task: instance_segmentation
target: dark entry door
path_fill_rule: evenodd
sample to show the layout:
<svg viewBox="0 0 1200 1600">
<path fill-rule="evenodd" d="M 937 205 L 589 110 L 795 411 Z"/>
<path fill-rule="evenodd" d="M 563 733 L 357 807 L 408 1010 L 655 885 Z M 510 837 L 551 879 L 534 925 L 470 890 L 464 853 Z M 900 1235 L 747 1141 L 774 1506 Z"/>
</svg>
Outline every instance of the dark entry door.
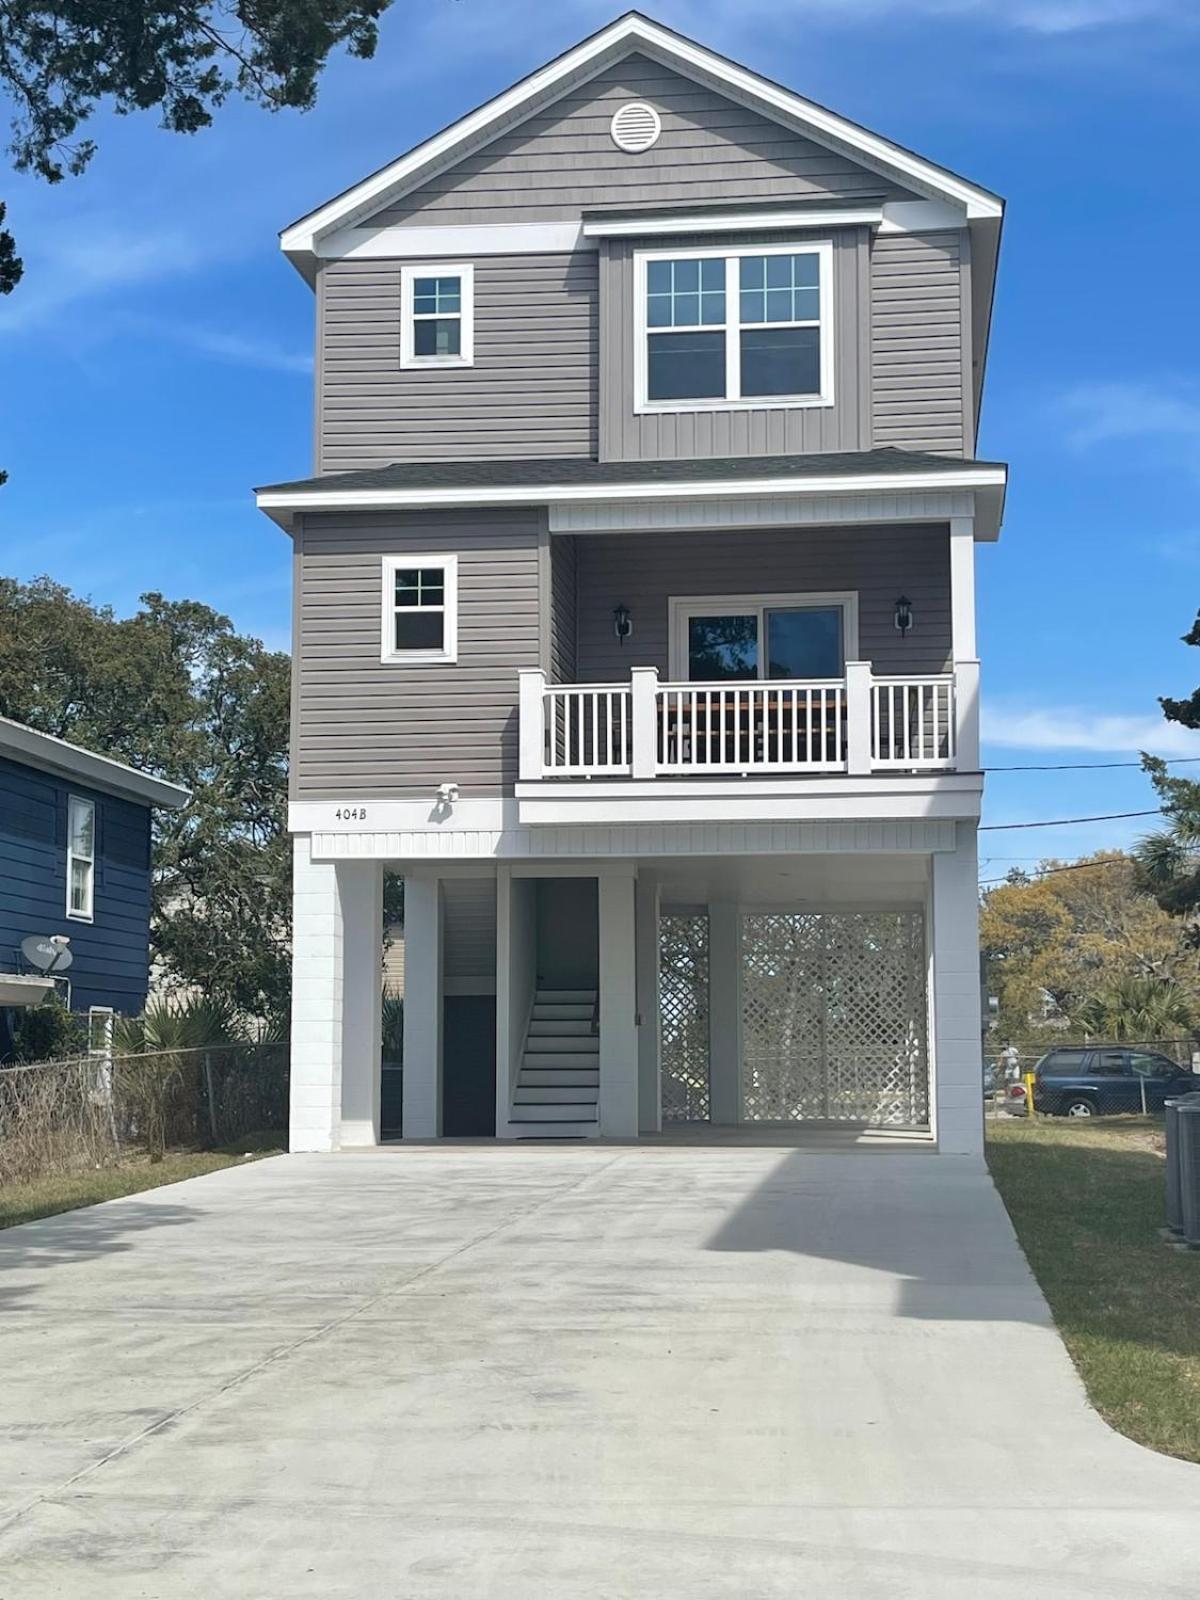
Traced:
<svg viewBox="0 0 1200 1600">
<path fill-rule="evenodd" d="M 490 1137 L 495 1135 L 496 1005 L 494 996 L 447 996 L 444 1002 L 443 1067 L 443 1133 L 445 1137 Z"/>
</svg>

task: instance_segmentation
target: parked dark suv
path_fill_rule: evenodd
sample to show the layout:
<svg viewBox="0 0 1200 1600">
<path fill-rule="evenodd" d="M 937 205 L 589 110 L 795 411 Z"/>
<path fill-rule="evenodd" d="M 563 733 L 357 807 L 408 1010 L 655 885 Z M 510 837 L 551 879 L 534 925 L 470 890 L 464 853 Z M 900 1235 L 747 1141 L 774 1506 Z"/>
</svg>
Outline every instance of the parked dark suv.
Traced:
<svg viewBox="0 0 1200 1600">
<path fill-rule="evenodd" d="M 1142 1112 L 1144 1085 L 1146 1111 L 1161 1112 L 1165 1097 L 1200 1089 L 1200 1079 L 1161 1053 L 1128 1047 L 1064 1048 L 1049 1052 L 1035 1067 L 1034 1105 L 1038 1112 L 1079 1117 L 1116 1113 Z"/>
</svg>

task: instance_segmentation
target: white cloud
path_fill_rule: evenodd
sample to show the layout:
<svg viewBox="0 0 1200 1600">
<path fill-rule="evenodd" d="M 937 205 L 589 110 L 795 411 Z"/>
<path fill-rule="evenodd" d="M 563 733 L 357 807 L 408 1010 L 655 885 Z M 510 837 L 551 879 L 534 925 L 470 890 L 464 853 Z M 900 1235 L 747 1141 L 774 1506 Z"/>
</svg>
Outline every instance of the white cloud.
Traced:
<svg viewBox="0 0 1200 1600">
<path fill-rule="evenodd" d="M 199 239 L 180 226 L 145 230 L 101 224 L 77 215 L 69 228 L 46 229 L 34 242 L 22 235 L 18 241 L 25 260 L 26 274 L 17 291 L 0 304 L 0 333 L 25 333 L 38 330 L 82 303 L 131 290 L 199 269 L 205 262 Z"/>
<path fill-rule="evenodd" d="M 1023 708 L 1015 704 L 985 702 L 982 712 L 982 738 L 989 745 L 1029 750 L 1059 752 L 1082 751 L 1135 755 L 1143 750 L 1167 756 L 1200 756 L 1200 734 L 1167 721 L 1160 715 L 1098 713 L 1081 707 Z"/>
<path fill-rule="evenodd" d="M 1173 386 L 1140 382 L 1082 384 L 1065 393 L 1060 406 L 1067 422 L 1069 441 L 1079 449 L 1131 439 L 1157 440 L 1200 452 L 1200 396 L 1194 388 L 1180 384 Z"/>
<path fill-rule="evenodd" d="M 152 322 L 140 320 L 131 324 L 141 334 L 170 340 L 194 350 L 200 354 L 228 364 L 282 373 L 308 375 L 313 371 L 312 356 L 306 352 L 285 348 L 262 338 L 166 320 Z"/>
</svg>

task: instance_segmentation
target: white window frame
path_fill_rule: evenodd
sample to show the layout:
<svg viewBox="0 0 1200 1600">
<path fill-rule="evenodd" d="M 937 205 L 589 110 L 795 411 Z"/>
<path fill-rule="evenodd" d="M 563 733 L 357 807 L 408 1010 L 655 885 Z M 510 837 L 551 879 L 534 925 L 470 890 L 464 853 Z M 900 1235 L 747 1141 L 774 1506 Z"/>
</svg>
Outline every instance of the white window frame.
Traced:
<svg viewBox="0 0 1200 1600">
<path fill-rule="evenodd" d="M 381 637 L 381 660 L 386 663 L 412 664 L 453 663 L 457 662 L 458 555 L 439 552 L 389 555 L 382 558 L 381 590 L 382 606 Z M 439 649 L 396 649 L 394 619 L 399 608 L 394 604 L 396 571 L 404 569 L 436 567 L 442 569 L 444 598 L 441 610 L 444 617 L 443 646 Z M 416 610 L 438 610 L 434 606 Z"/>
<path fill-rule="evenodd" d="M 671 680 L 678 683 L 688 682 L 688 621 L 693 616 L 757 613 L 759 630 L 758 681 L 789 681 L 765 679 L 765 653 L 763 649 L 764 616 L 767 611 L 783 609 L 818 609 L 841 608 L 843 615 L 843 664 L 858 659 L 859 640 L 858 591 L 742 595 L 711 595 L 670 597 L 668 604 Z"/>
<path fill-rule="evenodd" d="M 401 367 L 405 369 L 456 368 L 474 366 L 474 310 L 473 263 L 456 263 L 418 262 L 401 266 Z M 452 356 L 417 356 L 414 351 L 414 321 L 418 320 L 414 311 L 414 286 L 416 279 L 458 276 L 460 282 L 460 353 Z M 445 317 L 423 316 L 419 320 L 444 320 Z"/>
<path fill-rule="evenodd" d="M 634 252 L 634 414 L 831 407 L 834 403 L 833 242 L 804 240 L 782 245 L 659 249 Z M 744 328 L 814 326 L 812 321 L 742 324 L 740 320 L 740 260 L 745 257 L 816 254 L 818 263 L 821 393 L 813 395 L 742 397 L 740 387 L 740 335 Z M 656 401 L 648 398 L 648 335 L 682 330 L 647 326 L 647 266 L 650 261 L 708 259 L 725 259 L 725 337 L 726 397 Z M 720 325 L 707 324 L 687 331 L 716 332 Z"/>
<path fill-rule="evenodd" d="M 66 849 L 66 914 L 69 919 L 91 923 L 94 919 L 97 833 L 97 809 L 95 801 L 75 794 L 68 794 Z M 86 807 L 91 813 L 92 853 L 90 857 L 75 854 L 72 845 L 74 831 L 73 816 L 76 807 Z M 72 909 L 72 891 L 73 865 L 78 861 L 88 865 L 86 910 Z"/>
<path fill-rule="evenodd" d="M 88 1010 L 88 1023 L 87 1052 L 89 1057 L 111 1060 L 113 1053 L 113 1034 L 115 1011 L 111 1006 L 91 1006 Z M 100 1043 L 96 1038 L 96 1030 L 99 1025 L 101 1032 Z"/>
</svg>

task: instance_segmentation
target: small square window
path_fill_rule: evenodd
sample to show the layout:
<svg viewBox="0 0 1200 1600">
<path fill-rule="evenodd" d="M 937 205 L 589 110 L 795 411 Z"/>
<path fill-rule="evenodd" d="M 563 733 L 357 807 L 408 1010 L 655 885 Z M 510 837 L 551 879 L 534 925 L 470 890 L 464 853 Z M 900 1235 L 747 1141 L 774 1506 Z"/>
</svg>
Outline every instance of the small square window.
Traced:
<svg viewBox="0 0 1200 1600">
<path fill-rule="evenodd" d="M 454 662 L 457 657 L 457 557 L 453 555 L 385 557 L 383 565 L 383 610 L 381 659 L 386 662 Z"/>
</svg>

